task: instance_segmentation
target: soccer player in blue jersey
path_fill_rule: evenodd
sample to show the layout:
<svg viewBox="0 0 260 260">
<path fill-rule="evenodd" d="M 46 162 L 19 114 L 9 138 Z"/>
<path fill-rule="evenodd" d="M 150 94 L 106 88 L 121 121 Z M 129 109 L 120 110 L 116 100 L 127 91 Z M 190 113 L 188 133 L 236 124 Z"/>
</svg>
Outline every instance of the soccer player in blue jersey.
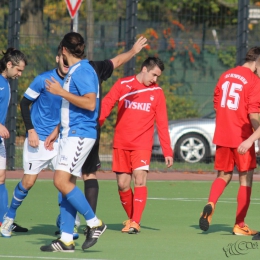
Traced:
<svg viewBox="0 0 260 260">
<path fill-rule="evenodd" d="M 56 57 L 57 68 L 43 73 L 36 77 L 25 92 L 20 104 L 22 114 L 26 129 L 26 138 L 24 143 L 23 156 L 23 162 L 24 174 L 22 179 L 14 189 L 13 196 L 9 209 L 6 214 L 1 230 L 2 237 L 10 237 L 11 235 L 13 223 L 16 215 L 16 211 L 28 194 L 29 191 L 33 186 L 38 176 L 42 169 L 46 168 L 50 165 L 54 168 L 56 161 L 58 146 L 58 142 L 54 143 L 54 148 L 52 151 L 45 149 L 44 144 L 46 137 L 50 135 L 55 127 L 59 124 L 60 120 L 61 97 L 49 93 L 45 88 L 45 80 L 52 77 L 62 84 L 64 76 L 66 75 L 69 69 L 68 66 L 64 66 L 61 50 L 60 48 Z"/>
<path fill-rule="evenodd" d="M 97 137 L 96 127 L 99 108 L 99 84 L 97 75 L 93 68 L 85 58 L 84 50 L 85 44 L 83 37 L 74 31 L 65 35 L 60 44 L 62 52 L 64 63 L 70 67 L 69 71 L 64 80 L 63 89 L 60 85 L 58 81 L 53 78 L 46 80 L 46 89 L 50 92 L 62 97 L 61 117 L 59 150 L 56 167 L 54 175 L 54 184 L 58 190 L 62 193 L 61 210 L 61 218 L 64 223 L 62 230 L 61 237 L 50 244 L 39 248 L 43 251 L 48 252 L 55 252 L 59 251 L 66 252 L 74 252 L 75 246 L 73 239 L 73 232 L 75 219 L 77 211 L 84 216 L 86 222 L 90 229 L 82 246 L 83 250 L 93 246 L 106 229 L 106 225 L 96 216 L 84 195 L 79 188 L 75 185 L 77 177 L 81 177 L 81 168 L 92 148 Z M 50 142 L 56 138 L 59 130 L 58 126 L 49 137 Z M 48 142 L 45 146 L 48 147 Z"/>
<path fill-rule="evenodd" d="M 29 230 L 20 227 L 15 223 L 11 224 L 16 214 L 16 210 L 21 204 L 23 200 L 27 195 L 29 190 L 34 184 L 41 169 L 49 167 L 54 168 L 57 152 L 57 141 L 54 145 L 54 149 L 50 152 L 43 147 L 43 142 L 53 129 L 53 127 L 60 119 L 60 114 L 59 110 L 61 105 L 61 98 L 46 92 L 44 85 L 44 80 L 51 76 L 58 79 L 61 84 L 63 77 L 68 73 L 68 66 L 64 65 L 60 49 L 56 57 L 57 68 L 41 74 L 34 80 L 26 91 L 21 102 L 21 109 L 23 118 L 27 132 L 27 137 L 24 144 L 23 158 L 24 170 L 25 172 L 22 180 L 18 184 L 15 190 L 18 193 L 20 188 L 26 191 L 20 195 L 22 197 L 17 204 L 15 198 L 12 202 L 10 209 L 13 213 L 13 217 L 8 223 L 12 230 L 18 232 L 24 232 Z M 130 51 L 120 54 L 112 59 L 103 61 L 94 61 L 90 63 L 95 69 L 99 77 L 100 82 L 107 79 L 111 74 L 114 68 L 116 68 L 126 62 L 142 49 L 146 40 L 141 36 Z M 11 237 L 10 230 L 6 232 L 4 231 L 6 237 Z M 73 233 L 74 240 L 78 238 L 78 233 Z M 96 152 L 95 153 L 98 158 L 98 153 L 95 148 L 91 153 Z M 79 225 L 79 218 L 78 218 L 74 225 Z M 16 194 L 14 197 L 19 198 L 19 194 Z M 3 214 L 7 212 L 7 207 L 3 212 Z M 95 201 L 95 195 L 91 196 Z M 92 188 L 90 192 L 94 192 Z"/>
<path fill-rule="evenodd" d="M 99 157 L 99 149 L 100 131 L 100 127 L 97 121 L 97 138 L 93 147 L 82 167 L 82 176 L 84 183 L 84 190 L 85 196 L 95 214 L 96 211 L 99 187 L 96 175 L 96 172 L 101 165 Z M 147 40 L 144 36 L 140 36 L 135 43 L 132 48 L 128 51 L 120 54 L 111 59 L 102 61 L 90 61 L 91 66 L 95 69 L 99 80 L 99 93 L 100 97 L 99 101 L 101 101 L 102 95 L 102 82 L 110 78 L 114 70 L 128 61 L 135 55 L 141 51 L 147 44 Z M 61 201 L 61 194 L 59 194 L 59 205 Z M 88 228 L 86 226 L 85 233 L 88 232 Z M 60 233 L 59 231 L 56 231 L 56 235 Z M 60 216 L 58 216 L 58 220 L 60 220 Z M 62 220 L 57 222 L 62 223 Z M 61 229 L 63 227 L 57 226 Z"/>
<path fill-rule="evenodd" d="M 11 93 L 9 84 L 8 79 L 16 79 L 20 77 L 27 64 L 27 59 L 24 54 L 20 51 L 13 48 L 8 48 L 6 52 L 3 52 L 3 56 L 0 60 L 0 225 L 3 220 L 4 216 L 8 209 L 8 193 L 5 185 L 6 171 L 6 151 L 5 147 L 4 140 L 5 139 L 9 138 L 9 132 L 5 125 L 7 114 Z M 10 228 L 16 231 L 20 231 L 25 232 L 29 230 L 24 229 L 17 225 L 14 223 Z M 4 222 L 1 227 L 1 229 L 4 228 Z"/>
</svg>

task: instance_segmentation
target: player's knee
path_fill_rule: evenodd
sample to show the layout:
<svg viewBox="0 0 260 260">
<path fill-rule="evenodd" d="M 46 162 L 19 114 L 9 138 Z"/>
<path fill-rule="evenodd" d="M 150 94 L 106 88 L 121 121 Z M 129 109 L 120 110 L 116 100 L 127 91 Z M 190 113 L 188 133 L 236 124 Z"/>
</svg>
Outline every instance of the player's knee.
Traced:
<svg viewBox="0 0 260 260">
<path fill-rule="evenodd" d="M 146 186 L 146 178 L 143 176 L 136 176 L 135 180 L 134 178 L 134 183 L 135 187 L 142 186 Z"/>
<path fill-rule="evenodd" d="M 146 181 L 142 180 L 138 181 L 136 181 L 134 182 L 134 186 L 137 187 L 146 186 Z"/>
<path fill-rule="evenodd" d="M 59 190 L 60 190 L 60 182 L 56 179 L 54 177 L 53 182 L 54 186 Z"/>
<path fill-rule="evenodd" d="M 31 189 L 35 183 L 35 181 L 33 180 L 28 180 L 24 182 L 22 182 L 23 187 L 27 190 Z"/>
<path fill-rule="evenodd" d="M 5 171 L 6 170 L 0 170 L 0 184 L 3 184 L 5 181 L 6 176 Z"/>
<path fill-rule="evenodd" d="M 82 173 L 82 175 L 83 181 L 93 179 L 97 179 L 96 174 L 96 172 L 91 172 L 93 173 Z"/>
<path fill-rule="evenodd" d="M 118 185 L 118 190 L 124 192 L 130 189 L 130 185 L 122 182 L 119 182 Z"/>
</svg>

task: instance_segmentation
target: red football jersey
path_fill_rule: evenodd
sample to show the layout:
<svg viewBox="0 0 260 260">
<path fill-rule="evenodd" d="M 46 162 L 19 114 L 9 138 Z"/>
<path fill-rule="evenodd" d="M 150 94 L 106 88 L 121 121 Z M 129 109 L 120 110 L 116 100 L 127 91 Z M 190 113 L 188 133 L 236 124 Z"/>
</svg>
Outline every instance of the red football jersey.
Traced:
<svg viewBox="0 0 260 260">
<path fill-rule="evenodd" d="M 216 127 L 213 142 L 218 145 L 228 147 L 234 148 L 238 147 L 240 143 L 246 139 L 252 134 L 253 130 L 249 117 L 249 113 L 258 113 L 260 104 L 260 79 L 248 68 L 240 66 L 229 70 L 222 74 L 218 82 L 214 92 L 214 107 L 216 111 Z"/>
<path fill-rule="evenodd" d="M 100 119 L 99 120 L 101 126 L 105 119 L 110 113 L 116 102 L 118 102 L 117 120 L 115 129 L 113 147 L 126 150 L 152 150 L 154 129 L 154 123 L 156 122 L 160 141 L 164 156 L 169 156 L 173 157 L 173 152 L 171 146 L 168 128 L 168 121 L 165 97 L 162 88 L 155 84 L 148 87 L 140 83 L 136 78 L 136 76 L 131 76 L 119 80 L 115 83 L 107 95 L 103 98 L 102 102 Z"/>
</svg>

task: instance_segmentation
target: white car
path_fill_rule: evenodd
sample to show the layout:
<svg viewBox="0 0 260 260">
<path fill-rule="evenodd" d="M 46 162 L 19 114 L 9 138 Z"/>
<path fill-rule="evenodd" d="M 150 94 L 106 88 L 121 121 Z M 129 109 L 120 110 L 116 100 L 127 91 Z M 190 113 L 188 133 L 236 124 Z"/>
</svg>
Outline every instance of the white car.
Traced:
<svg viewBox="0 0 260 260">
<path fill-rule="evenodd" d="M 205 161 L 209 160 L 215 155 L 216 147 L 212 142 L 215 128 L 215 111 L 205 117 L 189 119 L 184 119 L 169 121 L 169 132 L 171 141 L 171 145 L 175 155 L 175 160 L 188 162 L 193 163 Z M 152 157 L 154 158 L 159 157 L 163 155 L 162 150 L 160 145 L 157 131 L 155 131 L 154 138 L 154 142 L 152 150 Z"/>
<path fill-rule="evenodd" d="M 216 150 L 216 146 L 213 142 L 213 137 L 215 129 L 215 112 L 211 112 L 211 113 L 203 117 L 199 118 L 188 119 L 184 119 L 169 121 L 169 131 L 171 142 L 172 149 L 174 150 L 174 159 L 178 161 L 186 162 L 190 163 L 205 162 L 210 162 L 215 155 Z M 152 150 L 152 159 L 162 159 L 163 155 L 162 150 L 160 145 L 157 131 L 155 129 L 154 138 L 154 142 Z M 257 143 L 256 144 L 256 151 L 258 150 Z"/>
</svg>

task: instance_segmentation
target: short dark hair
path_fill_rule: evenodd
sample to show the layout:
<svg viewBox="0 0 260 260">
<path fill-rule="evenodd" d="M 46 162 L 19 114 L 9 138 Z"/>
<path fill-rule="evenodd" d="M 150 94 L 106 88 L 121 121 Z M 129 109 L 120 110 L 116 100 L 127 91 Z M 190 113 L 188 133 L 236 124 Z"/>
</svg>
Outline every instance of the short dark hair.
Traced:
<svg viewBox="0 0 260 260">
<path fill-rule="evenodd" d="M 149 57 L 142 63 L 141 68 L 142 71 L 143 67 L 146 67 L 148 71 L 152 70 L 155 66 L 158 66 L 161 71 L 165 70 L 164 69 L 164 64 L 162 60 L 156 57 Z"/>
<path fill-rule="evenodd" d="M 0 60 L 0 73 L 1 73 L 7 68 L 7 64 L 10 60 L 11 62 L 13 67 L 16 66 L 18 66 L 20 61 L 24 61 L 25 65 L 27 65 L 27 59 L 25 55 L 21 51 L 16 49 L 12 47 L 8 48 L 5 53 L 3 50 L 2 52 L 3 56 Z"/>
<path fill-rule="evenodd" d="M 61 50 L 64 46 L 74 57 L 83 59 L 85 56 L 84 52 L 85 50 L 85 45 L 84 38 L 78 33 L 74 32 L 70 32 L 65 35 L 60 44 Z"/>
<path fill-rule="evenodd" d="M 260 47 L 255 46 L 255 47 L 250 48 L 247 53 L 245 58 L 245 62 L 253 62 L 257 60 L 260 56 Z"/>
</svg>

